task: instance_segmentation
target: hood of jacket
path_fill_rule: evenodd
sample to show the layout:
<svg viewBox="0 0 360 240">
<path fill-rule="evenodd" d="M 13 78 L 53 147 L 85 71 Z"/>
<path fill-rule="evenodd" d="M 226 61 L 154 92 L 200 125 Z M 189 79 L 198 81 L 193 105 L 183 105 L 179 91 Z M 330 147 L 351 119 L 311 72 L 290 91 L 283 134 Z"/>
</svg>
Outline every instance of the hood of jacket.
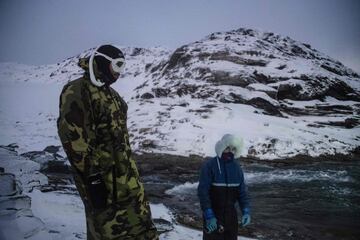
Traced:
<svg viewBox="0 0 360 240">
<path fill-rule="evenodd" d="M 90 77 L 90 70 L 89 65 L 90 57 L 82 57 L 84 58 L 80 58 L 78 62 L 78 66 L 84 70 L 84 75 L 93 85 L 97 86 L 97 85 L 93 83 Z M 94 75 L 96 78 L 97 79 L 102 79 L 106 78 L 105 74 L 99 70 L 98 65 L 97 67 L 96 61 L 93 61 L 93 67 Z"/>
<path fill-rule="evenodd" d="M 223 152 L 227 147 L 231 146 L 236 148 L 236 150 L 234 153 L 234 158 L 239 158 L 242 152 L 243 148 L 243 139 L 235 136 L 231 134 L 225 134 L 222 138 L 222 139 L 217 142 L 215 146 L 215 151 L 218 157 L 221 158 Z"/>
</svg>

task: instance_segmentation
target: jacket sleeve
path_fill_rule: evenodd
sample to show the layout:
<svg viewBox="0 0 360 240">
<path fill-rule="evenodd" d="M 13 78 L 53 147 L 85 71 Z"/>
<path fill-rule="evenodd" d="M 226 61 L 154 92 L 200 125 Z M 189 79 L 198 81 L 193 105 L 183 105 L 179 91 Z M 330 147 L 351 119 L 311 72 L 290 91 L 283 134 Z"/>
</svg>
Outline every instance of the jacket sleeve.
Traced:
<svg viewBox="0 0 360 240">
<path fill-rule="evenodd" d="M 86 173 L 87 165 L 95 147 L 95 130 L 91 107 L 90 106 L 90 102 L 83 96 L 81 96 L 80 91 L 76 91 L 75 87 L 71 85 L 66 85 L 63 89 L 60 96 L 59 111 L 59 117 L 57 121 L 58 133 L 64 149 L 72 166 L 76 168 L 77 171 L 83 174 Z"/>
<path fill-rule="evenodd" d="M 200 175 L 198 189 L 198 195 L 200 202 L 201 209 L 204 211 L 207 209 L 211 208 L 210 191 L 211 184 L 212 182 L 211 169 L 209 165 L 209 163 L 207 160 L 202 166 L 200 171 Z"/>
<path fill-rule="evenodd" d="M 249 215 L 250 211 L 250 199 L 248 193 L 246 184 L 244 179 L 244 175 L 242 170 L 240 166 L 239 165 L 240 176 L 240 180 L 239 191 L 238 200 L 241 210 L 243 214 L 248 213 Z"/>
</svg>

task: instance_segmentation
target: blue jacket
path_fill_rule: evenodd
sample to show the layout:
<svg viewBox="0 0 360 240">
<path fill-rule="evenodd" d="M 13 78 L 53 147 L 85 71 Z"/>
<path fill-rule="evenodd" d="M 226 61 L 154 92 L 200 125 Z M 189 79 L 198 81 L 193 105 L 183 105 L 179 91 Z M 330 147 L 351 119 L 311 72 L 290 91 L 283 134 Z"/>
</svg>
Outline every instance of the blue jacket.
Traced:
<svg viewBox="0 0 360 240">
<path fill-rule="evenodd" d="M 243 172 L 239 163 L 234 160 L 225 161 L 217 157 L 215 157 L 204 162 L 201 169 L 198 190 L 198 195 L 201 207 L 203 211 L 210 208 L 214 210 L 217 213 L 223 213 L 225 210 L 234 211 L 234 206 L 236 202 L 238 202 L 243 214 L 250 213 L 249 197 L 247 193 L 247 189 L 244 180 Z"/>
</svg>

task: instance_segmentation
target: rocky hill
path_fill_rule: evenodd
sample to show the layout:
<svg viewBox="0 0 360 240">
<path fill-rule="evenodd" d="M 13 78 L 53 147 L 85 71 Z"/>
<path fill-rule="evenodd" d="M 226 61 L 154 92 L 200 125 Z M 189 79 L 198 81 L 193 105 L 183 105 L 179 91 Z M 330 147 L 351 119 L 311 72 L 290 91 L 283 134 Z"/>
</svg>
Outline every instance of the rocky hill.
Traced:
<svg viewBox="0 0 360 240">
<path fill-rule="evenodd" d="M 241 28 L 233 31 L 214 33 L 198 41 L 184 45 L 172 51 L 158 47 L 149 49 L 128 47 L 123 48 L 127 59 L 125 73 L 113 86 L 129 104 L 128 126 L 131 134 L 132 148 L 137 152 L 152 152 L 185 155 L 195 154 L 203 156 L 214 155 L 214 143 L 225 133 L 234 133 L 244 138 L 247 147 L 242 156 L 264 159 L 285 158 L 301 154 L 315 156 L 340 153 L 347 154 L 358 150 L 360 139 L 360 78 L 358 74 L 337 61 L 306 44 L 272 33 Z M 82 71 L 76 64 L 79 58 L 90 53 L 91 49 L 79 55 L 65 60 L 58 64 L 43 66 L 28 66 L 12 64 L 0 64 L 0 82 L 37 83 L 57 83 L 57 95 L 63 84 L 81 75 Z M 33 113 L 39 116 L 45 116 L 49 119 L 47 136 L 53 140 L 38 149 L 41 149 L 50 144 L 59 145 L 54 122 L 57 116 L 58 109 L 54 106 L 47 115 L 42 112 Z M 6 142 L 2 140 L 2 144 L 8 144 L 15 141 Z M 53 96 L 54 102 L 58 100 L 58 96 Z"/>
<path fill-rule="evenodd" d="M 351 108 L 344 102 L 345 107 L 336 106 L 321 107 L 326 105 L 326 98 L 330 97 L 343 101 L 354 101 L 360 103 L 360 79 L 359 75 L 339 62 L 332 59 L 320 53 L 307 44 L 297 42 L 288 37 L 283 37 L 270 33 L 263 33 L 248 29 L 240 29 L 229 32 L 214 33 L 200 41 L 185 45 L 173 52 L 169 60 L 151 67 L 149 80 L 137 89 L 141 98 L 166 97 L 180 97 L 188 95 L 194 98 L 211 99 L 215 102 L 243 104 L 248 104 L 263 110 L 263 113 L 284 117 L 284 114 L 298 115 L 297 110 L 302 114 L 319 115 L 334 113 L 338 110 L 348 113 L 354 112 L 359 113 L 359 104 L 354 104 Z M 313 109 L 307 110 L 292 108 L 291 100 L 296 101 L 303 101 L 320 100 L 321 104 L 316 104 Z"/>
<path fill-rule="evenodd" d="M 234 113 L 241 106 L 248 105 L 253 107 L 251 113 L 259 114 L 258 121 L 271 128 L 271 121 L 293 122 L 295 125 L 285 129 L 288 134 L 285 141 L 276 137 L 277 131 L 257 142 L 249 137 L 256 144 L 250 144 L 247 154 L 257 156 L 273 152 L 268 157 L 295 155 L 301 153 L 315 155 L 335 152 L 340 150 L 332 148 L 331 141 L 338 141 L 324 134 L 323 139 L 319 139 L 318 128 L 351 129 L 359 135 L 360 91 L 360 79 L 358 74 L 337 61 L 315 50 L 308 44 L 298 42 L 288 37 L 242 28 L 234 31 L 214 33 L 199 41 L 185 45 L 175 50 L 168 59 L 157 64 L 147 65 L 147 81 L 136 89 L 134 100 L 147 107 L 158 103 L 163 110 L 153 113 L 159 120 L 156 124 L 146 129 L 140 127 L 135 135 L 138 136 L 145 132 L 158 133 L 158 138 L 170 140 L 168 131 L 162 135 L 164 123 L 171 122 L 169 126 L 173 131 L 192 121 L 192 129 L 201 127 L 205 134 L 198 138 L 198 142 L 203 143 L 213 128 L 208 129 L 196 123 L 212 120 L 225 123 L 224 129 L 231 131 L 225 124 L 230 118 L 238 118 L 239 123 L 249 111 Z M 310 133 L 317 139 L 315 143 L 311 140 L 300 149 L 293 149 L 302 138 L 301 133 L 293 134 L 291 130 Z M 246 129 L 253 124 L 237 126 L 235 121 L 229 122 L 239 135 L 259 135 L 254 131 L 262 131 L 258 127 L 250 132 Z M 328 139 L 330 144 L 322 149 L 316 149 L 315 144 L 327 142 Z M 160 144 L 155 139 L 151 142 L 142 142 L 150 148 Z M 353 134 L 352 144 L 359 145 L 359 137 Z M 284 154 L 280 153 L 284 146 L 292 149 Z M 264 115 L 274 116 L 263 123 Z M 229 117 L 225 118 L 218 117 L 219 112 Z M 179 108 L 184 108 L 179 119 Z M 173 145 L 176 149 L 176 138 Z M 301 125 L 295 123 L 303 121 Z M 349 145 L 343 141 L 344 146 Z"/>
</svg>

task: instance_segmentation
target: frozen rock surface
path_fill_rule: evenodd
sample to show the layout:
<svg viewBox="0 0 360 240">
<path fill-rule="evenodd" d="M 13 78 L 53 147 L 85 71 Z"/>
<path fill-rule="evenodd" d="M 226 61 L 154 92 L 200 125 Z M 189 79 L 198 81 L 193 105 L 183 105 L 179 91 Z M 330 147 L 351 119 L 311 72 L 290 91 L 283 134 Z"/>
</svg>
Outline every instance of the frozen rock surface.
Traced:
<svg viewBox="0 0 360 240">
<path fill-rule="evenodd" d="M 28 196 L 23 194 L 21 188 L 21 183 L 17 181 L 14 174 L 6 173 L 0 173 L 0 186 L 1 190 L 0 201 L 0 238 L 4 240 L 27 239 L 51 239 L 51 235 L 46 228 L 44 223 L 37 217 L 33 213 L 31 209 L 31 198 Z M 3 157 L 3 152 L 1 154 Z"/>
</svg>

